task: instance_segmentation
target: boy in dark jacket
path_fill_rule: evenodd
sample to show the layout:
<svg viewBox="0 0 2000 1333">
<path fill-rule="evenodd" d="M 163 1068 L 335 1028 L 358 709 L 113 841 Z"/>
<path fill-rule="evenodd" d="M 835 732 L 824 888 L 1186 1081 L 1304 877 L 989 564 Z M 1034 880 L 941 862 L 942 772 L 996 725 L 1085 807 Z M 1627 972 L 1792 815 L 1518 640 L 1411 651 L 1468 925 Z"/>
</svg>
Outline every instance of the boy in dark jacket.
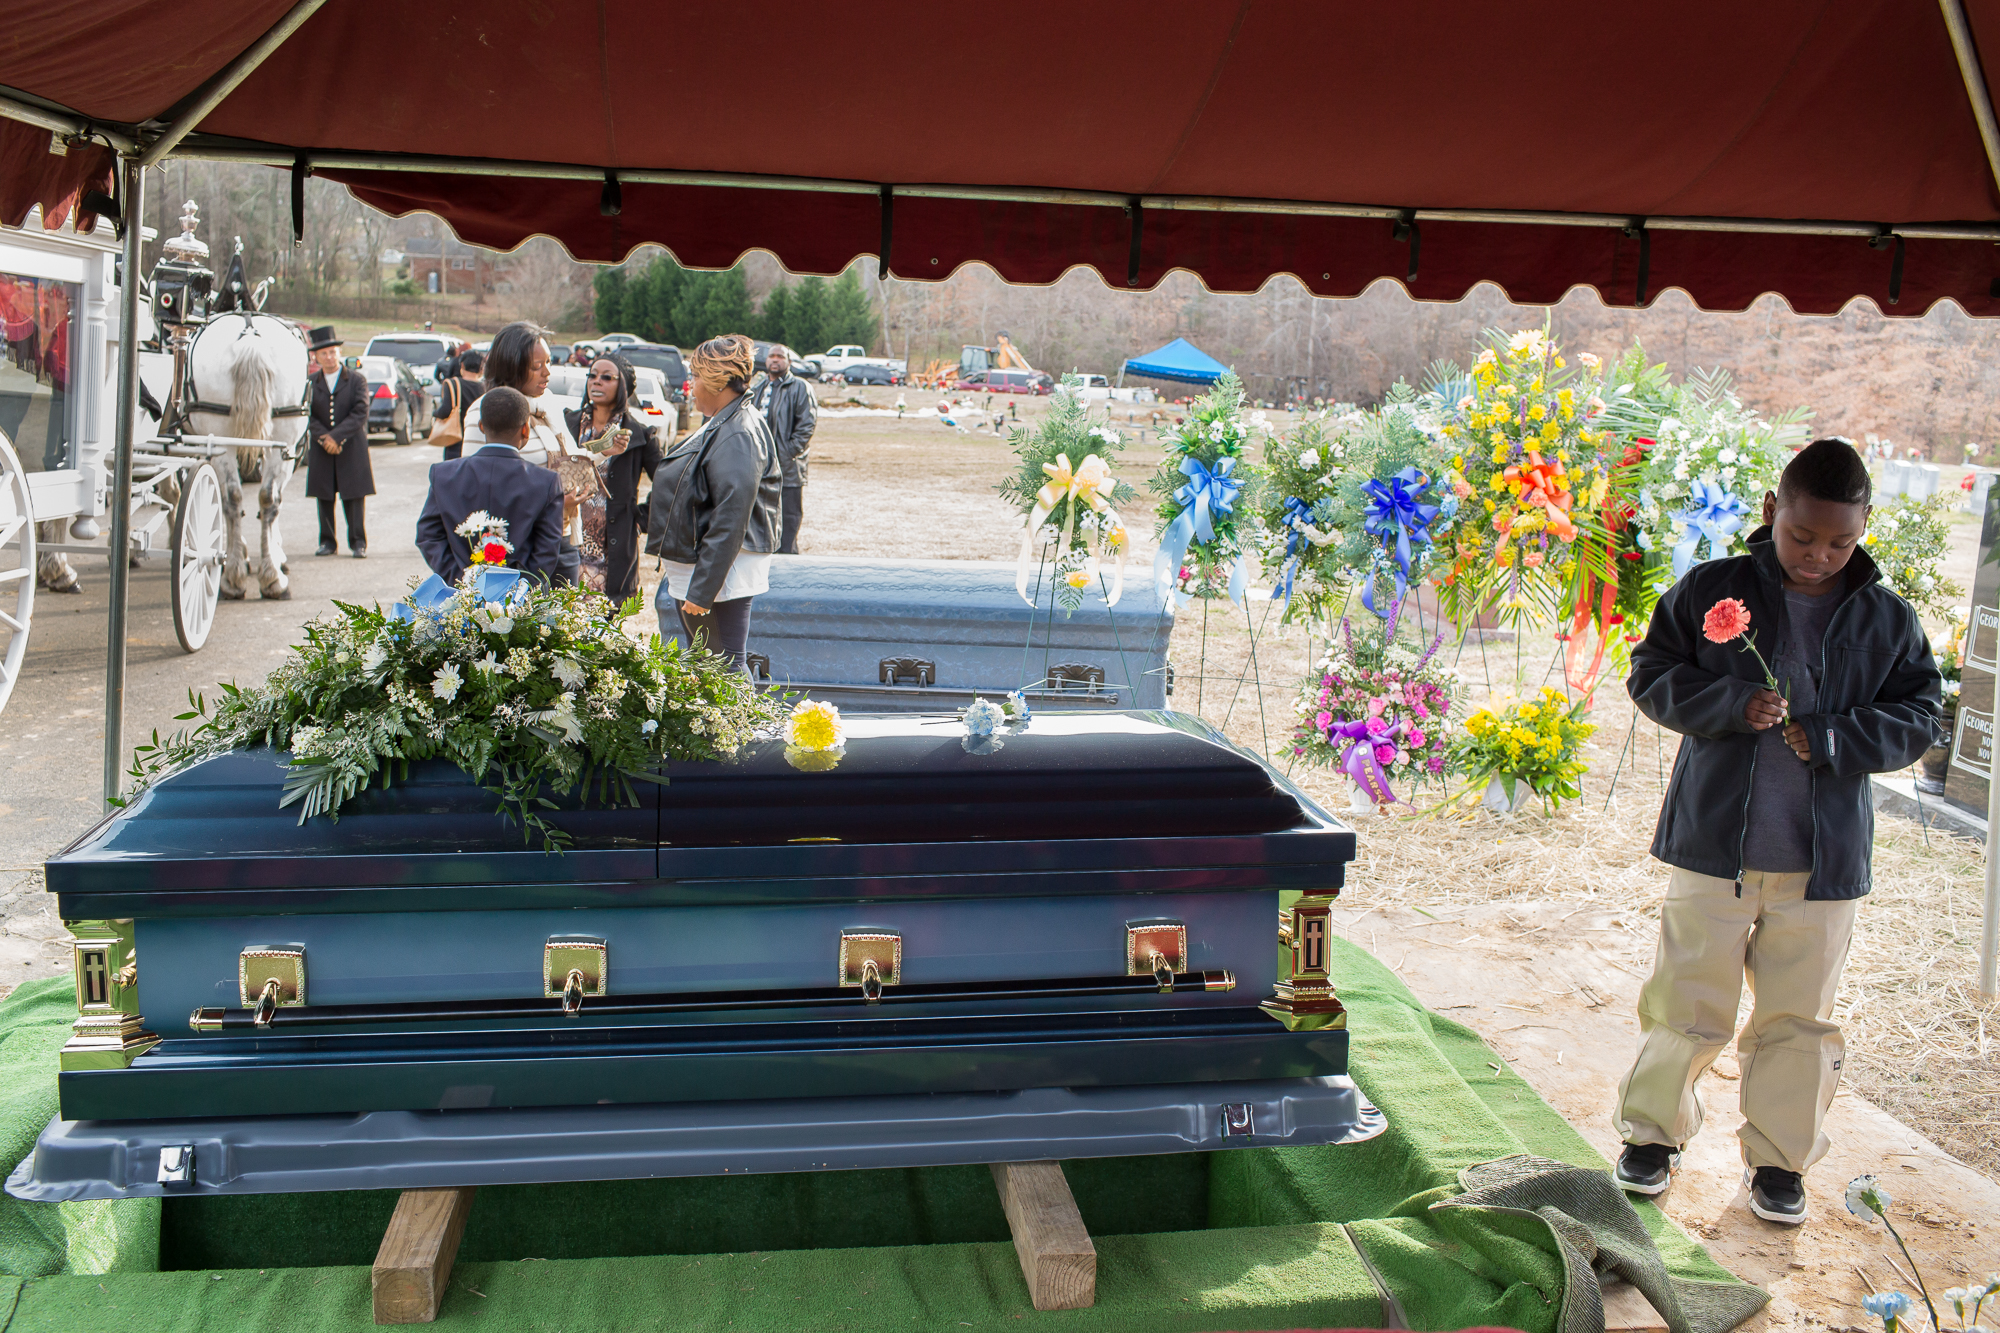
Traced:
<svg viewBox="0 0 2000 1333">
<path fill-rule="evenodd" d="M 1840 1077 L 1844 1045 L 1830 1017 L 1859 899 L 1869 891 L 1873 820 L 1869 775 L 1905 768 L 1934 743 L 1941 715 L 1941 679 L 1915 611 L 1885 586 L 1863 546 L 1872 485 L 1859 454 L 1844 440 L 1822 439 L 1801 450 L 1764 501 L 1763 526 L 1748 537 L 1750 554 L 1698 564 L 1663 597 L 1634 659 L 1627 687 L 1640 712 L 1683 736 L 1651 852 L 1672 867 L 1655 966 L 1639 1000 L 1643 1047 L 1620 1088 L 1619 1127 L 1626 1146 L 1614 1174 L 1627 1190 L 1658 1195 L 1704 1115 L 1695 1084 L 1733 1035 L 1743 978 L 1751 980 L 1754 1011 L 1739 1040 L 1741 1145 L 1752 1212 L 1769 1221 L 1796 1226 L 1808 1216 L 1801 1174 L 1830 1147 L 1820 1127 Z M 1784 690 L 1769 689 L 1751 639 Z"/>
</svg>

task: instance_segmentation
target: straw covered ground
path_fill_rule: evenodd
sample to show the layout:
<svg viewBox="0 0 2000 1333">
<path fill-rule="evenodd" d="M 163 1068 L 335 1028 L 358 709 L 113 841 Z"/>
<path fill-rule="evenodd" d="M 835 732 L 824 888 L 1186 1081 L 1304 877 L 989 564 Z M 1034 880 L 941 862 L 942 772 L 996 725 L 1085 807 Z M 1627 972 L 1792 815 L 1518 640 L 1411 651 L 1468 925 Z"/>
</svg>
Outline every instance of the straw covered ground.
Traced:
<svg viewBox="0 0 2000 1333">
<path fill-rule="evenodd" d="M 1862 905 L 1836 1012 L 1848 1040 L 1847 1076 L 1854 1089 L 1997 1180 L 2000 1170 L 2000 1003 L 1978 1001 L 1975 989 L 1984 865 L 1981 846 L 1885 814 L 1875 826 L 1874 890 Z M 1647 853 L 1678 738 L 1637 716 L 1616 678 L 1598 689 L 1590 717 L 1597 724 L 1582 799 L 1549 816 L 1537 804 L 1508 817 L 1444 806 L 1440 789 L 1414 794 L 1423 816 L 1368 816 L 1347 892 L 1352 902 L 1428 907 L 1521 899 L 1628 908 L 1649 942 L 1668 872 Z M 1283 756 L 1295 688 L 1307 671 L 1308 638 L 1298 626 L 1280 632 L 1275 610 L 1257 638 L 1258 677 L 1246 676 L 1251 636 L 1240 608 L 1231 616 L 1211 613 L 1201 692 L 1183 674 L 1174 702 L 1220 725 L 1236 742 Z M 1464 677 L 1468 708 L 1493 691 L 1522 693 L 1564 681 L 1547 631 L 1520 638 L 1502 632 L 1442 648 Z M 1292 774 L 1311 795 L 1338 814 L 1346 809 L 1351 786 L 1342 774 L 1303 768 Z M 1187 673 L 1202 656 L 1201 616 L 1184 614 L 1175 631 L 1174 658 Z"/>
</svg>

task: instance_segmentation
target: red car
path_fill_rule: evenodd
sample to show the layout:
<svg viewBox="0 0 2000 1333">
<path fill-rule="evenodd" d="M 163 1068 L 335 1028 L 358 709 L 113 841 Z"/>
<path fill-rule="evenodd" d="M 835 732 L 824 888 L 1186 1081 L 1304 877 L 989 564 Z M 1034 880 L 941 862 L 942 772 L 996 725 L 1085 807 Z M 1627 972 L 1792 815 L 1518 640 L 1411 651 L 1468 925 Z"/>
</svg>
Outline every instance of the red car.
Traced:
<svg viewBox="0 0 2000 1333">
<path fill-rule="evenodd" d="M 1045 396 L 1051 391 L 1048 378 L 1039 372 L 1015 370 L 993 370 L 989 371 L 975 371 L 961 376 L 953 386 L 955 391 L 1025 393 Z"/>
</svg>

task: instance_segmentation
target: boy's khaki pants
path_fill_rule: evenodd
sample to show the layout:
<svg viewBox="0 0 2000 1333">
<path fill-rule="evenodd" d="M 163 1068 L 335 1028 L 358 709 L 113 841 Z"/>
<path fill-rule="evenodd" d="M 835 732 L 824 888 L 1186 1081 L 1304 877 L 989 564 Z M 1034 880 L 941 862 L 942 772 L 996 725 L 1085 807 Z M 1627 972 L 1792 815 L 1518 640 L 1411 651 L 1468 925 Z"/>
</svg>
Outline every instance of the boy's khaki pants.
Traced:
<svg viewBox="0 0 2000 1333">
<path fill-rule="evenodd" d="M 1749 1167 L 1773 1166 L 1801 1173 L 1829 1150 L 1821 1123 L 1839 1082 L 1845 1047 L 1839 1030 L 1830 1020 L 1858 901 L 1805 901 L 1809 873 L 1744 872 L 1739 898 L 1735 882 L 1674 868 L 1664 903 L 1656 965 L 1640 996 L 1641 1051 L 1620 1087 L 1619 1128 L 1625 1142 L 1682 1146 L 1693 1138 L 1704 1118 L 1695 1082 L 1721 1052 L 1734 1031 L 1742 982 L 1748 976 L 1754 1009 L 1739 1041 L 1742 1158 Z"/>
</svg>

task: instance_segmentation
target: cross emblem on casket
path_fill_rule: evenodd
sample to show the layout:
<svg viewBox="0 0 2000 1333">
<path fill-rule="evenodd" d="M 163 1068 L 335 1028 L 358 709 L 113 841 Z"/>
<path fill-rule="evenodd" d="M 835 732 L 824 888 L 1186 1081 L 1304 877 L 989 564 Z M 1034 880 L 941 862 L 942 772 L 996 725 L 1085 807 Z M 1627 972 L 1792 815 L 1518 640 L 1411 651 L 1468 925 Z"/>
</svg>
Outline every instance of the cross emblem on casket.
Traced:
<svg viewBox="0 0 2000 1333">
<path fill-rule="evenodd" d="M 108 1002 L 108 985 L 110 973 L 107 962 L 106 951 L 100 949 L 82 950 L 80 959 L 83 982 L 84 1001 L 88 1004 L 104 1004 Z"/>
</svg>

